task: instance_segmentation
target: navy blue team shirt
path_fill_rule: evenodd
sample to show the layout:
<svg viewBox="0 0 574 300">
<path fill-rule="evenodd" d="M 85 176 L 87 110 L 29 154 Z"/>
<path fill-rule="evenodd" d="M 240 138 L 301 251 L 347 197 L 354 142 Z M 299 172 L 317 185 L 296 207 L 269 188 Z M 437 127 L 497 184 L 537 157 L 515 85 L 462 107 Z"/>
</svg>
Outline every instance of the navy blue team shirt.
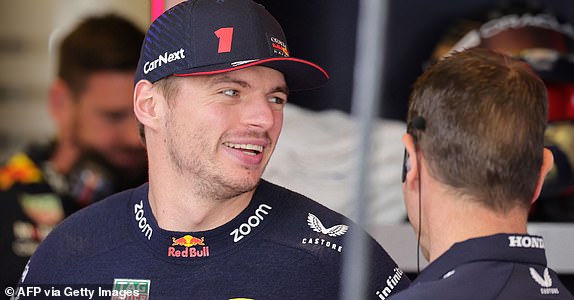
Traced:
<svg viewBox="0 0 574 300">
<path fill-rule="evenodd" d="M 139 287 L 141 294 L 152 299 L 338 299 L 339 292 L 342 258 L 347 248 L 343 241 L 351 234 L 366 234 L 361 228 L 345 217 L 304 196 L 262 180 L 259 185 L 249 206 L 233 220 L 215 229 L 201 232 L 174 232 L 161 229 L 152 214 L 148 200 L 148 185 L 122 192 L 79 211 L 63 221 L 46 239 L 32 257 L 22 277 L 21 286 L 43 284 L 67 286 L 72 285 L 107 285 L 121 288 L 129 285 Z M 373 238 L 368 237 L 369 265 L 367 287 L 368 299 L 385 299 L 390 295 L 409 286 L 410 281 L 388 254 Z"/>
<path fill-rule="evenodd" d="M 492 299 L 574 299 L 572 295 L 562 284 L 554 271 L 547 267 L 543 237 L 538 236 L 511 234 L 498 234 L 485 237 L 471 239 L 455 244 L 446 252 L 426 267 L 417 277 L 408 289 L 392 296 L 391 300 L 410 299 L 479 299 L 483 300 Z"/>
</svg>

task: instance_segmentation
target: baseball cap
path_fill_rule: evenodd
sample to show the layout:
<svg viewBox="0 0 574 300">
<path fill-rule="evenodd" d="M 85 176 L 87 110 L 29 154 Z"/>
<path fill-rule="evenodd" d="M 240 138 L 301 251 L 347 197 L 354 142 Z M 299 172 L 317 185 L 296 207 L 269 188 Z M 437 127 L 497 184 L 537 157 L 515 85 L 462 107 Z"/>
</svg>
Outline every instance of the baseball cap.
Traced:
<svg viewBox="0 0 574 300">
<path fill-rule="evenodd" d="M 212 75 L 254 66 L 264 66 L 272 68 L 283 73 L 287 84 L 291 90 L 302 90 L 318 87 L 326 83 L 329 77 L 326 71 L 314 63 L 290 56 L 283 30 L 273 16 L 261 5 L 249 0 L 188 0 L 173 7 L 162 14 L 151 24 L 143 43 L 135 76 L 135 83 L 143 79 L 153 82 L 172 75 L 182 76 Z"/>
</svg>

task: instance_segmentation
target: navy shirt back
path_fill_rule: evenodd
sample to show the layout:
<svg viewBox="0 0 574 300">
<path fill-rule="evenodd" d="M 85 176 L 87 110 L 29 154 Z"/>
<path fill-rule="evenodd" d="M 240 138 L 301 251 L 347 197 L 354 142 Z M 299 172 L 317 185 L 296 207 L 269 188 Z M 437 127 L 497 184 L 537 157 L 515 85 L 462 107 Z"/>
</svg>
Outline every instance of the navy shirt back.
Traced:
<svg viewBox="0 0 574 300">
<path fill-rule="evenodd" d="M 511 234 L 499 234 L 491 236 L 471 239 L 455 244 L 446 252 L 426 267 L 419 275 L 408 289 L 395 295 L 390 298 L 394 300 L 405 299 L 553 299 L 574 299 L 570 292 L 565 288 L 554 271 L 547 267 L 543 238 L 538 236 Z"/>
</svg>

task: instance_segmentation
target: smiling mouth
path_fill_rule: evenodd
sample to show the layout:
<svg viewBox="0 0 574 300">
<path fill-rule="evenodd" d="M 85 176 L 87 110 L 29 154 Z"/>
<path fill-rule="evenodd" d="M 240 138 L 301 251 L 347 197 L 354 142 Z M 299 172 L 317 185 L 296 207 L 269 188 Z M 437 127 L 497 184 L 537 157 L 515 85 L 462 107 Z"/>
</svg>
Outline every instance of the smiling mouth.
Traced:
<svg viewBox="0 0 574 300">
<path fill-rule="evenodd" d="M 235 149 L 242 150 L 243 153 L 247 155 L 254 156 L 258 155 L 259 154 L 263 151 L 263 146 L 251 144 L 236 144 L 228 142 L 224 142 L 223 144 L 228 147 Z"/>
</svg>

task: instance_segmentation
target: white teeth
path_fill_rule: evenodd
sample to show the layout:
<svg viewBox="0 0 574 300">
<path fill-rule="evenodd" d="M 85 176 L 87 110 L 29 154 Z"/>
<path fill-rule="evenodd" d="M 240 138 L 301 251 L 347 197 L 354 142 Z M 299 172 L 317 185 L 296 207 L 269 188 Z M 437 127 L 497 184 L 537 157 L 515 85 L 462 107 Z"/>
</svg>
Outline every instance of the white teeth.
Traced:
<svg viewBox="0 0 574 300">
<path fill-rule="evenodd" d="M 227 142 L 225 142 L 224 145 L 225 145 L 232 148 L 246 150 L 250 150 L 260 152 L 264 151 L 263 150 L 263 146 L 250 144 L 235 144 Z M 255 155 L 255 153 L 247 152 L 244 153 L 251 155 Z"/>
</svg>

